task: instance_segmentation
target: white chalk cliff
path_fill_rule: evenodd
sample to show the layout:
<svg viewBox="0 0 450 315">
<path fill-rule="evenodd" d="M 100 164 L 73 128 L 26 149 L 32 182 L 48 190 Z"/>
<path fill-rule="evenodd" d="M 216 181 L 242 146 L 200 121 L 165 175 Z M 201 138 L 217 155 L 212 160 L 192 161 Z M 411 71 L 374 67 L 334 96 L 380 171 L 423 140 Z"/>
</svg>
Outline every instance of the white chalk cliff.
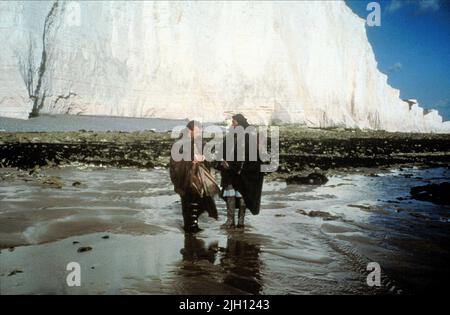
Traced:
<svg viewBox="0 0 450 315">
<path fill-rule="evenodd" d="M 387 85 L 387 76 L 379 71 L 373 51 L 366 34 L 365 21 L 352 12 L 344 2 L 333 1 L 271 2 L 92 2 L 72 1 L 58 2 L 0 2 L 0 116 L 27 118 L 34 105 L 42 113 L 53 113 L 172 118 L 201 118 L 205 121 L 224 121 L 227 112 L 241 112 L 248 115 L 253 123 L 266 123 L 276 121 L 305 124 L 316 127 L 339 126 L 380 129 L 392 131 L 450 132 L 450 123 L 444 123 L 436 111 L 424 111 L 416 102 L 400 100 L 399 91 Z"/>
</svg>

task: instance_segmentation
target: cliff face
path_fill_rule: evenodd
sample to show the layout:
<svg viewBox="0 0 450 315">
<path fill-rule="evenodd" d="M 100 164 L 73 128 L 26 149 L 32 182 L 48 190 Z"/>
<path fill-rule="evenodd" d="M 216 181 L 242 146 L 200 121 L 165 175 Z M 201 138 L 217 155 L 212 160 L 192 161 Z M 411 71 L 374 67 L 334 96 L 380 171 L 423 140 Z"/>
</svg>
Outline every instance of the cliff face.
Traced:
<svg viewBox="0 0 450 315">
<path fill-rule="evenodd" d="M 58 113 L 171 118 L 200 118 L 206 121 L 223 121 L 226 112 L 243 112 L 256 124 L 276 121 L 301 123 L 316 127 L 339 126 L 381 129 L 391 131 L 450 132 L 450 126 L 435 112 L 425 114 L 419 106 L 400 100 L 398 91 L 388 85 L 386 76 L 377 70 L 377 64 L 365 31 L 364 21 L 352 12 L 344 2 L 331 1 L 287 2 L 167 2 L 73 2 L 0 2 L 0 39 L 6 49 L 0 51 L 0 65 L 3 70 L 0 74 L 0 115 L 26 117 L 33 107 L 42 113 Z"/>
</svg>

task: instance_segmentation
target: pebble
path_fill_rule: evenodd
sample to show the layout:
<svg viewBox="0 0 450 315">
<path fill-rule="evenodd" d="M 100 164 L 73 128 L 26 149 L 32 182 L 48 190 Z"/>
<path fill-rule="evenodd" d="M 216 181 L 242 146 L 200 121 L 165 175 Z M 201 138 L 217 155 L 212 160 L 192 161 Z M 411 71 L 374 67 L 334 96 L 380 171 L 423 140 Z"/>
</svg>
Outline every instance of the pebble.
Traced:
<svg viewBox="0 0 450 315">
<path fill-rule="evenodd" d="M 84 247 L 80 247 L 77 251 L 79 253 L 88 252 L 86 251 L 91 251 L 92 249 L 92 247 L 88 246 Z"/>
</svg>

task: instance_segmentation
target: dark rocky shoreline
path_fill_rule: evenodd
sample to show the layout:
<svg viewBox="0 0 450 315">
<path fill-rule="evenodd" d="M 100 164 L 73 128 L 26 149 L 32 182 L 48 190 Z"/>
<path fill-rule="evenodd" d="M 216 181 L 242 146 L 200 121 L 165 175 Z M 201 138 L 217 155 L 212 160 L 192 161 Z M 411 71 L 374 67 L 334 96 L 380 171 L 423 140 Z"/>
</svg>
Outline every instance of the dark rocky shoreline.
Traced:
<svg viewBox="0 0 450 315">
<path fill-rule="evenodd" d="M 338 130 L 325 130 L 290 127 L 280 127 L 280 164 L 278 175 L 306 172 L 313 170 L 347 169 L 368 167 L 387 167 L 395 165 L 416 165 L 429 167 L 450 166 L 450 135 L 438 134 L 416 134 L 390 133 L 378 131 Z M 23 169 L 29 169 L 39 166 L 53 166 L 75 162 L 105 166 L 146 168 L 167 167 L 169 160 L 171 146 L 174 140 L 170 138 L 170 133 L 157 133 L 149 131 L 127 133 L 123 132 L 98 132 L 80 131 L 78 132 L 56 132 L 0 133 L 0 167 L 17 167 Z"/>
</svg>

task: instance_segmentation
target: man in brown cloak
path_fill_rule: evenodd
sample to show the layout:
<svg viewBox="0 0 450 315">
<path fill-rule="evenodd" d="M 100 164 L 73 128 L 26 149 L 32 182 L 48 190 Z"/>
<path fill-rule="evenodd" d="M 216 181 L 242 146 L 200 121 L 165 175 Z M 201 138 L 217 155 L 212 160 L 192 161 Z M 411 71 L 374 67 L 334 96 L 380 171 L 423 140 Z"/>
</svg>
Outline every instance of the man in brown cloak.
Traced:
<svg viewBox="0 0 450 315">
<path fill-rule="evenodd" d="M 180 195 L 181 199 L 184 224 L 184 230 L 188 233 L 195 233 L 201 231 L 198 225 L 198 218 L 205 210 L 210 216 L 216 219 L 218 218 L 217 210 L 213 196 L 219 192 L 219 188 L 209 170 L 204 157 L 201 153 L 201 141 L 202 127 L 200 123 L 196 121 L 189 121 L 183 134 L 179 140 L 181 149 L 180 153 L 185 155 L 182 160 L 176 161 L 171 155 L 170 166 L 170 176 L 176 193 Z M 186 149 L 191 152 L 182 152 Z"/>
</svg>

